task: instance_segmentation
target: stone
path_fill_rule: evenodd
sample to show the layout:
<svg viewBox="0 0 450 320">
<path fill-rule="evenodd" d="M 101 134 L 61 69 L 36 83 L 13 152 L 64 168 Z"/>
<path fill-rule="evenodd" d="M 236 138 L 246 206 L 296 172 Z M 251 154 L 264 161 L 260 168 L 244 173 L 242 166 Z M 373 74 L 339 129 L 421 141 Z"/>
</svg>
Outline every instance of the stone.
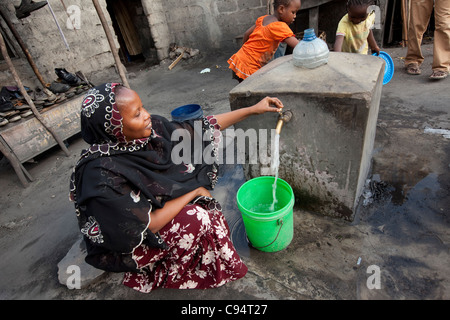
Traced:
<svg viewBox="0 0 450 320">
<path fill-rule="evenodd" d="M 81 238 L 76 241 L 63 259 L 58 264 L 58 279 L 61 284 L 68 286 L 69 289 L 74 289 L 73 285 L 77 283 L 80 285 L 75 289 L 81 289 L 86 287 L 97 280 L 105 271 L 96 268 L 90 265 L 85 262 L 86 248 L 83 238 Z M 79 275 L 79 279 L 74 278 Z"/>
<path fill-rule="evenodd" d="M 380 58 L 368 55 L 330 52 L 328 63 L 314 69 L 309 69 L 293 66 L 292 54 L 276 59 L 262 68 L 230 91 L 230 105 L 232 110 L 252 105 L 266 96 L 278 97 L 283 103 L 286 110 L 290 109 L 293 113 L 292 119 L 282 127 L 280 138 L 280 158 L 279 177 L 287 181 L 293 188 L 296 198 L 296 206 L 326 215 L 352 221 L 367 177 L 370 169 L 384 73 L 384 62 Z M 249 128 L 274 130 L 279 116 L 273 113 L 267 113 L 262 115 L 246 119 L 234 126 L 247 132 Z M 247 179 L 269 174 L 270 161 L 259 161 L 255 164 L 245 163 L 244 168 Z M 267 143 L 266 153 L 271 154 L 271 143 Z M 246 160 L 249 152 L 246 148 Z"/>
</svg>

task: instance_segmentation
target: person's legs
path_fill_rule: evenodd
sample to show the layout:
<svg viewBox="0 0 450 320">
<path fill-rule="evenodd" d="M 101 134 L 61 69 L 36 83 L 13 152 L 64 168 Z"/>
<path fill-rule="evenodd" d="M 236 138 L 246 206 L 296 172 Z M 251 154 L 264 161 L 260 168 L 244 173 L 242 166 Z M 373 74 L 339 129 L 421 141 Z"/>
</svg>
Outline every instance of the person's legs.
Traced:
<svg viewBox="0 0 450 320">
<path fill-rule="evenodd" d="M 434 42 L 433 63 L 432 67 L 434 73 L 438 79 L 444 77 L 448 74 L 450 66 L 450 0 L 435 0 L 435 23 Z"/>
<path fill-rule="evenodd" d="M 408 30 L 408 49 L 407 54 L 405 60 L 405 65 L 409 74 L 408 67 L 412 65 L 416 67 L 418 72 L 411 74 L 419 74 L 420 72 L 419 66 L 423 63 L 424 59 L 423 54 L 422 56 L 421 46 L 423 35 L 427 28 L 431 15 L 433 7 L 434 0 L 416 0 L 411 2 L 410 20 Z"/>
</svg>

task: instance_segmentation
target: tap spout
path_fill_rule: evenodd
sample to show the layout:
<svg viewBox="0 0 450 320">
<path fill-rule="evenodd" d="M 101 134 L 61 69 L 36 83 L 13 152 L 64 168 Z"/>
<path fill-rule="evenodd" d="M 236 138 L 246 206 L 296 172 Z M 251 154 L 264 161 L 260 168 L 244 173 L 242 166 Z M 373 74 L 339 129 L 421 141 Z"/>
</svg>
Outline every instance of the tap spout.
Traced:
<svg viewBox="0 0 450 320">
<path fill-rule="evenodd" d="M 277 123 L 276 128 L 276 133 L 280 135 L 281 131 L 283 124 L 289 122 L 292 118 L 293 114 L 291 110 L 287 110 L 279 114 Z"/>
</svg>

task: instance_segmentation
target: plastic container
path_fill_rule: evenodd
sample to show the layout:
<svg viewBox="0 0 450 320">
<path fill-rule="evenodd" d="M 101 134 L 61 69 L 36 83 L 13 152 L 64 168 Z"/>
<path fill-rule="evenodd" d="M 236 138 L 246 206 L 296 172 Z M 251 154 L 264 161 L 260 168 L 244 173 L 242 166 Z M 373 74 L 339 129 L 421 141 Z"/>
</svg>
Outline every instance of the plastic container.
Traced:
<svg viewBox="0 0 450 320">
<path fill-rule="evenodd" d="M 200 105 L 196 104 L 189 104 L 177 108 L 175 109 L 171 112 L 171 116 L 173 121 L 183 121 L 187 120 L 198 119 L 202 117 L 203 115 L 203 111 Z"/>
<path fill-rule="evenodd" d="M 316 37 L 313 27 L 305 30 L 303 39 L 296 46 L 293 51 L 293 62 L 295 66 L 300 67 L 310 68 L 310 69 L 318 67 L 328 62 L 329 52 L 328 46 L 325 41 L 321 39 Z"/>
<path fill-rule="evenodd" d="M 271 176 L 264 176 L 249 180 L 240 187 L 237 193 L 237 204 L 242 215 L 247 237 L 252 247 L 265 252 L 274 252 L 282 250 L 288 246 L 293 238 L 293 209 L 295 198 L 291 186 L 285 181 L 279 178 L 277 180 L 276 197 L 278 201 L 274 211 L 269 211 L 273 201 L 273 185 L 275 178 Z"/>
<path fill-rule="evenodd" d="M 385 68 L 383 81 L 383 85 L 384 85 L 390 82 L 393 76 L 394 72 L 394 63 L 392 59 L 389 54 L 381 50 L 378 57 L 382 58 L 385 62 Z M 376 52 L 375 54 L 374 52 L 373 56 L 377 56 Z"/>
</svg>

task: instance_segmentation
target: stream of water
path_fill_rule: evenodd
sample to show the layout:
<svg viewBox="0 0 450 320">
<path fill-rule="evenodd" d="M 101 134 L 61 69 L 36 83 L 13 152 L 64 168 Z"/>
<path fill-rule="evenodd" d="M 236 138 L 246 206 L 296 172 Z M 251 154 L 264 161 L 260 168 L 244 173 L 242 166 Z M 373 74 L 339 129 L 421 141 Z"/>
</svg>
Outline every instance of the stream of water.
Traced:
<svg viewBox="0 0 450 320">
<path fill-rule="evenodd" d="M 278 177 L 279 159 L 279 144 L 280 136 L 277 132 L 276 134 L 272 152 L 271 167 L 271 171 L 272 173 L 275 177 L 273 185 L 273 200 L 269 210 L 271 212 L 275 211 L 275 206 L 277 202 L 276 196 L 277 182 Z"/>
</svg>

